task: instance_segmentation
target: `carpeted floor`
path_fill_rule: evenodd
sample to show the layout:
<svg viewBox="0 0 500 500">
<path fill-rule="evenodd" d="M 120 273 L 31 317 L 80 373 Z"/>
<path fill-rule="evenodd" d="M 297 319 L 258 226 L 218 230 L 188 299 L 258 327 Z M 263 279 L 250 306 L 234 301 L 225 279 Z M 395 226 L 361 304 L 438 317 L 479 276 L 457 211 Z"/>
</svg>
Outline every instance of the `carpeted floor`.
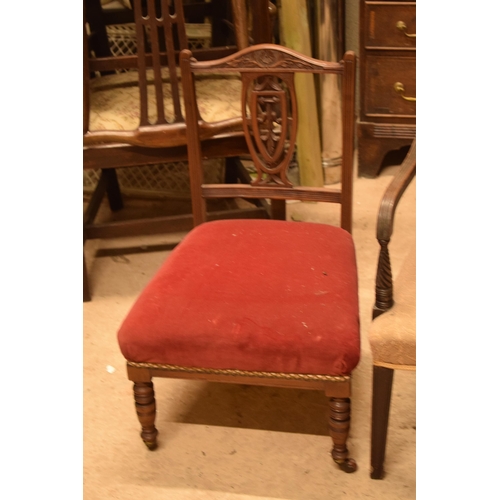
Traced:
<svg viewBox="0 0 500 500">
<path fill-rule="evenodd" d="M 380 481 L 370 480 L 369 473 L 371 393 L 371 357 L 367 336 L 374 296 L 374 284 L 378 246 L 375 236 L 376 216 L 381 197 L 398 167 L 386 167 L 377 179 L 356 178 L 354 190 L 354 236 L 358 260 L 362 347 L 362 360 L 354 372 L 350 439 L 348 443 L 350 454 L 358 463 L 358 472 L 349 475 L 340 471 L 330 458 L 331 441 L 326 424 L 327 401 L 323 393 L 164 379 L 155 380 L 159 448 L 153 452 L 146 449 L 139 435 L 139 425 L 134 409 L 131 383 L 127 380 L 124 361 L 116 340 L 116 332 L 137 295 L 170 252 L 166 251 L 131 253 L 117 251 L 108 256 L 95 257 L 98 249 L 168 244 L 179 240 L 182 234 L 88 242 L 86 248 L 93 299 L 84 305 L 84 495 L 87 500 L 127 499 L 170 500 L 199 499 L 230 500 L 263 499 L 317 500 L 371 498 L 387 500 L 403 500 L 416 498 L 416 440 L 415 373 L 395 372 L 386 462 L 386 478 Z M 399 204 L 391 250 L 394 275 L 398 272 L 407 246 L 415 233 L 415 179 Z M 339 215 L 329 204 L 289 204 L 288 216 L 294 219 L 336 223 Z"/>
</svg>

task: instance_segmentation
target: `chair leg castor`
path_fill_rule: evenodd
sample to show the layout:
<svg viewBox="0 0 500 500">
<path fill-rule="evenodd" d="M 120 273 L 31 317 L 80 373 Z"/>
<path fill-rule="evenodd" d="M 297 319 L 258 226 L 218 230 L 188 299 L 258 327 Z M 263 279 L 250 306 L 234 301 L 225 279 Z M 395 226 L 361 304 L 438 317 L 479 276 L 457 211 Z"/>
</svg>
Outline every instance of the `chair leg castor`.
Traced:
<svg viewBox="0 0 500 500">
<path fill-rule="evenodd" d="M 155 442 L 147 441 L 143 440 L 144 443 L 148 449 L 152 451 L 156 449 L 157 449 L 157 443 Z"/>
<path fill-rule="evenodd" d="M 347 473 L 351 473 L 356 471 L 357 469 L 357 464 L 355 460 L 351 458 L 350 458 L 343 460 L 335 460 L 335 457 L 334 460 L 337 465 L 338 465 L 341 470 Z"/>
</svg>

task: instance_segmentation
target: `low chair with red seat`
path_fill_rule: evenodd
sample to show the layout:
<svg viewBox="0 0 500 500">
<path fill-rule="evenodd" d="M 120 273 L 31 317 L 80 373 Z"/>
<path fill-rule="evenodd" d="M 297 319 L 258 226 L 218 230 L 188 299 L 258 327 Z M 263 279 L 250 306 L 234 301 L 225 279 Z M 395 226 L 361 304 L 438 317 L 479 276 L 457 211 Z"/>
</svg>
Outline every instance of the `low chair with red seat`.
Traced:
<svg viewBox="0 0 500 500">
<path fill-rule="evenodd" d="M 129 379 L 134 382 L 135 402 L 145 444 L 152 450 L 157 446 L 153 377 L 170 377 L 234 383 L 321 390 L 330 398 L 329 428 L 333 443 L 332 457 L 343 471 L 356 471 L 356 462 L 348 456 L 346 444 L 350 420 L 350 393 L 351 375 L 360 358 L 360 344 L 356 258 L 352 235 L 352 203 L 355 77 L 355 55 L 349 51 L 339 63 L 318 61 L 277 45 L 255 45 L 223 59 L 198 63 L 187 50 L 180 53 L 188 135 L 188 152 L 195 227 L 175 249 L 140 295 L 119 330 L 118 337 L 121 350 L 127 361 Z M 343 96 L 343 157 L 341 189 L 297 187 L 288 180 L 287 171 L 294 148 L 297 129 L 297 108 L 294 80 L 296 73 L 332 73 L 341 77 Z M 241 74 L 243 129 L 258 174 L 251 184 L 203 185 L 199 113 L 196 105 L 195 74 L 214 71 Z M 276 220 L 224 220 L 207 222 L 205 199 L 218 197 L 261 198 L 332 202 L 341 205 L 341 228 L 325 224 Z"/>
</svg>

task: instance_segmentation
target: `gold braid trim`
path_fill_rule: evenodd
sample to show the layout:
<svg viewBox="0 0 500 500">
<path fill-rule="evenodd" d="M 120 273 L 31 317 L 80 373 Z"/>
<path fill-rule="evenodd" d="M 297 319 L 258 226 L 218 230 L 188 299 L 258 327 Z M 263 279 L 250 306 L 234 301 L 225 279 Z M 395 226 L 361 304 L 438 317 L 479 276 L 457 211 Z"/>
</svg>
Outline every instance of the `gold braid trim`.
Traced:
<svg viewBox="0 0 500 500">
<path fill-rule="evenodd" d="M 286 379 L 291 380 L 304 380 L 327 381 L 338 382 L 351 380 L 349 376 L 336 376 L 326 375 L 304 374 L 269 372 L 246 371 L 233 369 L 216 369 L 176 366 L 176 365 L 161 364 L 141 362 L 135 362 L 127 361 L 128 366 L 140 368 L 147 368 L 190 373 L 212 374 L 217 375 L 240 376 Z"/>
</svg>

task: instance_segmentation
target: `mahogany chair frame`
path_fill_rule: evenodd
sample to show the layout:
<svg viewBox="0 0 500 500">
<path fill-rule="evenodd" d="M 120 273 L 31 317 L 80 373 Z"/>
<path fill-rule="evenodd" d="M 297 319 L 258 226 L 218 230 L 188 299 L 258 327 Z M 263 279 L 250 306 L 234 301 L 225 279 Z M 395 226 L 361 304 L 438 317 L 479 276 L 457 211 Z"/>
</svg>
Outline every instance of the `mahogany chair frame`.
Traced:
<svg viewBox="0 0 500 500">
<path fill-rule="evenodd" d="M 193 226 L 193 214 L 163 216 L 141 219 L 95 223 L 95 219 L 106 194 L 111 210 L 116 211 L 124 207 L 115 168 L 147 165 L 187 160 L 187 137 L 185 120 L 182 116 L 179 89 L 180 83 L 176 72 L 179 51 L 175 48 L 186 49 L 187 45 L 182 0 L 171 0 L 176 9 L 174 14 L 159 16 L 155 14 L 155 0 L 133 0 L 138 46 L 138 55 L 122 56 L 111 56 L 104 52 L 102 57 L 89 57 L 89 37 L 86 30 L 86 1 L 96 0 L 84 0 L 83 48 L 84 80 L 83 169 L 101 170 L 101 176 L 91 197 L 84 215 L 83 243 L 89 239 L 144 235 L 190 230 Z M 106 73 L 129 68 L 137 68 L 140 94 L 140 124 L 137 129 L 124 131 L 114 130 L 89 131 L 90 103 L 90 76 L 96 72 Z M 249 179 L 248 174 L 237 159 L 241 155 L 247 155 L 248 151 L 243 132 L 241 118 L 237 118 L 214 123 L 200 122 L 203 158 L 225 158 L 227 179 Z M 254 208 L 231 209 L 214 212 L 209 215 L 210 219 L 258 217 L 269 217 L 269 209 L 262 203 L 256 203 Z M 161 71 L 164 66 L 168 68 L 175 114 L 175 120 L 169 124 L 165 118 Z M 157 119 L 155 123 L 149 123 L 148 110 L 146 70 L 153 69 L 156 99 Z M 239 48 L 234 45 L 194 51 L 199 59 L 218 58 L 235 52 Z M 245 34 L 240 32 L 243 25 L 239 18 L 241 0 L 232 0 L 234 13 L 236 17 L 236 38 L 241 45 L 245 39 Z M 91 299 L 90 290 L 84 256 L 84 302 Z M 166 51 L 162 51 L 157 27 L 163 29 Z M 146 25 L 150 30 L 151 36 L 150 47 L 146 46 L 144 31 Z M 156 0 L 162 5 L 162 12 L 168 12 L 169 0 Z M 104 36 L 101 29 L 90 36 Z M 178 32 L 178 40 L 174 39 L 174 32 Z M 149 9 L 144 14 L 143 8 Z"/>
<path fill-rule="evenodd" d="M 389 250 L 389 244 L 393 233 L 394 227 L 395 212 L 399 202 L 406 189 L 416 174 L 416 140 L 415 138 L 400 168 L 384 194 L 380 206 L 377 221 L 377 239 L 380 246 L 376 277 L 375 302 L 373 310 L 373 319 L 387 311 L 394 305 L 393 294 L 393 282 Z"/>
<path fill-rule="evenodd" d="M 416 140 L 415 138 L 398 172 L 385 192 L 380 205 L 377 222 L 377 237 L 380 247 L 376 277 L 375 300 L 373 311 L 373 319 L 390 310 L 394 306 L 393 293 L 393 281 L 389 251 L 389 245 L 394 229 L 395 212 L 400 200 L 416 173 Z M 373 365 L 371 451 L 371 479 L 382 479 L 384 473 L 383 466 L 385 458 L 394 369 L 387 366 Z"/>
<path fill-rule="evenodd" d="M 354 119 L 351 73 L 355 74 L 355 54 L 348 50 L 340 63 L 333 63 L 320 61 L 281 46 L 272 44 L 259 44 L 222 59 L 214 61 L 197 61 L 190 50 L 182 50 L 180 63 L 184 90 L 188 140 L 190 175 L 195 226 L 207 220 L 205 199 L 214 198 L 265 198 L 282 200 L 291 199 L 303 201 L 329 202 L 341 205 L 341 227 L 350 232 L 352 228 L 353 148 L 352 123 Z M 297 116 L 294 76 L 300 73 L 325 74 L 336 74 L 342 78 L 342 93 L 343 99 L 342 120 L 343 132 L 342 136 L 343 152 L 341 171 L 342 177 L 342 187 L 337 189 L 308 187 L 293 187 L 287 176 L 292 153 L 294 149 L 297 129 Z M 203 158 L 202 143 L 203 138 L 199 111 L 197 107 L 194 75 L 214 72 L 226 73 L 240 72 L 243 84 L 242 95 L 242 108 L 245 113 L 242 117 L 243 128 L 247 145 L 258 173 L 258 178 L 250 184 L 216 185 L 204 185 L 201 164 Z M 290 92 L 291 120 L 289 144 L 285 153 L 283 142 L 279 142 L 273 155 L 265 153 L 264 138 L 255 139 L 259 134 L 259 107 L 256 100 L 248 103 L 246 93 L 251 87 L 251 82 L 267 77 L 284 81 Z M 274 87 L 264 92 L 274 93 Z M 282 127 L 286 125 L 282 116 Z"/>
<path fill-rule="evenodd" d="M 217 61 L 203 62 L 196 61 L 189 50 L 182 51 L 180 60 L 182 75 L 188 132 L 189 163 L 193 205 L 194 224 L 198 225 L 208 219 L 205 199 L 223 197 L 266 198 L 282 200 L 291 198 L 306 201 L 325 201 L 341 204 L 341 227 L 350 232 L 352 228 L 352 195 L 355 106 L 355 75 L 356 59 L 353 52 L 347 52 L 340 63 L 324 62 L 301 55 L 294 51 L 273 44 L 263 44 L 254 46 Z M 289 152 L 293 145 L 296 128 L 296 119 L 292 119 L 289 136 L 290 140 L 288 153 L 279 140 L 272 166 L 258 161 L 262 157 L 255 148 L 254 134 L 258 134 L 258 120 L 254 119 L 258 109 L 255 99 L 251 111 L 252 117 L 243 116 L 245 136 L 259 173 L 258 178 L 250 184 L 212 185 L 203 185 L 201 161 L 204 156 L 202 142 L 203 128 L 200 124 L 194 85 L 194 75 L 216 70 L 222 72 L 241 72 L 245 90 L 249 89 L 252 82 L 260 78 L 280 79 L 286 83 L 290 93 L 292 114 L 295 118 L 294 74 L 302 72 L 323 74 L 328 73 L 337 75 L 342 79 L 343 99 L 343 144 L 342 189 L 292 187 L 286 174 L 290 160 Z M 138 363 L 129 361 L 127 365 L 128 377 L 134 384 L 135 406 L 142 430 L 141 437 L 148 448 L 155 449 L 157 445 L 157 430 L 155 426 L 156 410 L 152 377 L 164 377 L 266 386 L 324 391 L 329 401 L 329 432 L 333 442 L 332 457 L 342 470 L 353 473 L 357 468 L 356 462 L 348 456 L 346 444 L 350 423 L 351 376 L 312 375 L 195 368 L 149 363 Z M 247 107 L 246 91 L 242 90 L 242 109 Z"/>
</svg>

